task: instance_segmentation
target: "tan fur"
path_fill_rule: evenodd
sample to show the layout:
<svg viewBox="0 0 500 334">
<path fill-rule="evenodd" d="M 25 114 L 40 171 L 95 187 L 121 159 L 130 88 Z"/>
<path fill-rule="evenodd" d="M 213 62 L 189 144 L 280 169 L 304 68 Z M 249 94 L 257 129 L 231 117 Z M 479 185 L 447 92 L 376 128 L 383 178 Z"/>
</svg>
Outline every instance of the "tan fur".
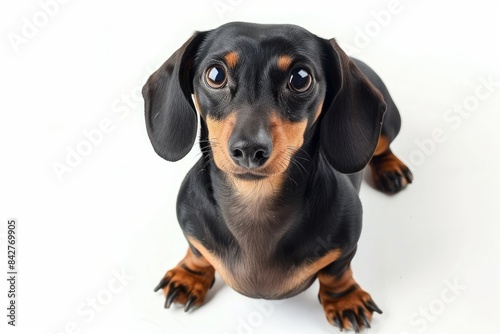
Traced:
<svg viewBox="0 0 500 334">
<path fill-rule="evenodd" d="M 233 69 L 236 67 L 239 57 L 237 53 L 233 51 L 225 55 L 224 60 L 225 58 L 226 63 L 229 67 Z"/>
<path fill-rule="evenodd" d="M 207 115 L 206 121 L 208 129 L 209 135 L 209 139 L 212 150 L 214 157 L 214 161 L 218 168 L 224 171 L 228 171 L 234 163 L 230 160 L 228 149 L 228 142 L 233 129 L 236 122 L 236 114 L 233 112 L 223 120 L 216 120 Z"/>
<path fill-rule="evenodd" d="M 256 195 L 255 199 L 256 203 L 265 198 L 279 191 L 286 176 L 284 173 L 289 166 L 291 157 L 302 145 L 304 141 L 304 135 L 307 124 L 306 120 L 295 123 L 289 122 L 282 119 L 274 113 L 272 115 L 270 119 L 270 125 L 273 144 L 273 151 L 266 164 L 253 172 L 260 174 L 269 176 L 265 179 L 256 181 L 242 180 L 234 176 L 234 174 L 245 173 L 246 170 L 236 165 L 229 156 L 228 148 L 228 142 L 235 124 L 237 121 L 235 113 L 232 113 L 223 120 L 219 121 L 208 116 L 206 120 L 209 133 L 209 138 L 214 156 L 215 164 L 223 171 L 227 174 L 230 181 L 239 194 L 247 198 Z"/>
<path fill-rule="evenodd" d="M 187 254 L 181 263 L 183 263 L 188 267 L 194 270 L 207 269 L 207 267 L 212 267 L 212 265 L 203 257 L 196 257 L 193 253 L 191 249 L 192 248 L 188 248 Z"/>
<path fill-rule="evenodd" d="M 318 278 L 321 284 L 328 288 L 332 292 L 341 292 L 349 289 L 352 285 L 357 284 L 353 278 L 352 269 L 348 268 L 340 277 L 333 279 L 331 275 L 320 273 L 318 274 Z"/>
<path fill-rule="evenodd" d="M 385 152 L 389 147 L 389 143 L 390 145 L 389 139 L 384 135 L 380 135 L 376 149 L 374 155 L 375 156 L 379 155 Z"/>
<path fill-rule="evenodd" d="M 283 55 L 279 57 L 277 63 L 278 69 L 282 71 L 287 71 L 292 63 L 293 60 L 292 57 L 291 57 L 287 55 Z"/>
</svg>

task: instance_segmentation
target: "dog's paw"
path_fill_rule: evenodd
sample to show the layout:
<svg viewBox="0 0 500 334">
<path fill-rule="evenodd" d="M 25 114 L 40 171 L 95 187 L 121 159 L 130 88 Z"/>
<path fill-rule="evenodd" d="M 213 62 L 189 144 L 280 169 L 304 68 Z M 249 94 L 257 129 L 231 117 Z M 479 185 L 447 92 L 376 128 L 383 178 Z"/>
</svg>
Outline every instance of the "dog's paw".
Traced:
<svg viewBox="0 0 500 334">
<path fill-rule="evenodd" d="M 400 191 L 413 181 L 413 175 L 409 168 L 390 151 L 389 151 L 378 156 L 373 157 L 370 163 L 373 177 L 376 188 L 387 193 L 396 193 Z"/>
<path fill-rule="evenodd" d="M 374 302 L 369 294 L 363 290 L 357 284 L 346 291 L 340 293 L 331 291 L 322 286 L 320 287 L 319 300 L 323 307 L 328 321 L 333 325 L 338 327 L 340 330 L 347 329 L 352 329 L 356 334 L 365 327 L 370 328 L 370 324 L 373 312 L 383 313 Z"/>
<path fill-rule="evenodd" d="M 203 302 L 206 294 L 213 285 L 215 281 L 215 273 L 213 268 L 196 269 L 192 269 L 183 264 L 179 264 L 178 266 L 168 271 L 154 290 L 156 292 L 162 288 L 166 299 L 165 304 L 165 308 L 169 308 L 173 302 L 183 304 L 185 312 L 189 311 L 193 306 L 200 306 Z"/>
</svg>

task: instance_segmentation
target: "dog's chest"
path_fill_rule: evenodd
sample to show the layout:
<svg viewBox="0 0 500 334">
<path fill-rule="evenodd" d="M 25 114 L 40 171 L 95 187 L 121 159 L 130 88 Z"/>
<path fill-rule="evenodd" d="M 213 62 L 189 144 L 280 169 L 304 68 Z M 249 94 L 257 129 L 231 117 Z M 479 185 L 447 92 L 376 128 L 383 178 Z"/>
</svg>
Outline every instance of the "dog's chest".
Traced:
<svg viewBox="0 0 500 334">
<path fill-rule="evenodd" d="M 257 247 L 260 251 L 263 247 L 269 250 L 274 247 L 279 240 L 295 221 L 292 208 L 279 202 L 276 198 L 269 196 L 255 196 L 251 197 L 243 196 L 235 196 L 231 201 L 227 201 L 221 208 L 222 213 L 225 223 L 242 248 L 250 251 L 254 254 Z"/>
<path fill-rule="evenodd" d="M 222 208 L 223 217 L 228 228 L 236 240 L 238 249 L 227 249 L 221 265 L 225 268 L 220 272 L 226 282 L 239 292 L 253 297 L 278 298 L 290 293 L 299 288 L 303 289 L 309 283 L 302 273 L 303 268 L 287 262 L 276 254 L 282 254 L 282 250 L 278 248 L 281 240 L 287 231 L 297 223 L 296 209 L 287 204 L 280 203 L 276 199 L 267 197 L 255 198 L 235 198 L 230 206 Z"/>
</svg>

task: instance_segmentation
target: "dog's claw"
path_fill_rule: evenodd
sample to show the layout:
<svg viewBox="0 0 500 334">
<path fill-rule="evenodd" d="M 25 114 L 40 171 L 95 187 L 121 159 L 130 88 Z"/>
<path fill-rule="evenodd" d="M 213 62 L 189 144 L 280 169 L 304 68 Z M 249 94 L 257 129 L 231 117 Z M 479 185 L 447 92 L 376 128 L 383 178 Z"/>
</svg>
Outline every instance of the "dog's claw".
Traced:
<svg viewBox="0 0 500 334">
<path fill-rule="evenodd" d="M 377 312 L 377 313 L 381 314 L 383 313 L 381 309 L 371 300 L 370 299 L 367 303 L 366 301 L 366 305 L 369 310 L 373 312 Z"/>
<path fill-rule="evenodd" d="M 170 281 L 171 278 L 169 277 L 164 277 L 155 288 L 154 291 L 155 292 L 156 292 L 161 289 L 167 286 Z"/>
<path fill-rule="evenodd" d="M 170 308 L 171 304 L 173 301 L 177 296 L 181 290 L 181 287 L 177 287 L 175 288 L 171 288 L 166 297 L 165 308 Z"/>
<path fill-rule="evenodd" d="M 412 172 L 408 169 L 406 170 L 404 170 L 403 173 L 408 183 L 411 184 L 413 180 L 413 176 Z"/>
<path fill-rule="evenodd" d="M 367 317 L 363 309 L 361 308 L 359 308 L 358 311 L 359 317 L 364 326 L 368 328 L 371 328 L 370 322 Z"/>
<path fill-rule="evenodd" d="M 187 301 L 185 306 L 184 311 L 187 312 L 191 309 L 195 302 L 196 302 L 197 298 L 196 296 L 191 296 Z"/>
<path fill-rule="evenodd" d="M 349 320 L 353 329 L 355 333 L 359 333 L 359 327 L 357 322 L 356 317 L 353 311 L 349 310 L 347 311 L 345 311 L 343 315 Z"/>
<path fill-rule="evenodd" d="M 343 331 L 343 326 L 342 322 L 339 317 L 338 315 L 334 317 L 333 321 L 335 324 L 340 330 L 341 331 Z"/>
<path fill-rule="evenodd" d="M 398 191 L 396 190 L 402 189 L 402 176 L 398 174 L 393 174 L 393 178 L 394 184 L 393 191 Z"/>
</svg>

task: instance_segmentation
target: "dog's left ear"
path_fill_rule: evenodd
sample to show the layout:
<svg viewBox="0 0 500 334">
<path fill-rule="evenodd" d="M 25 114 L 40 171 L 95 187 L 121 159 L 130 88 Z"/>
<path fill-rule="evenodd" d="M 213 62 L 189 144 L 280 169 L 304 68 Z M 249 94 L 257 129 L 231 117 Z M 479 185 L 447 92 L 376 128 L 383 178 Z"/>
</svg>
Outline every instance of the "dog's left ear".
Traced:
<svg viewBox="0 0 500 334">
<path fill-rule="evenodd" d="M 193 91 L 192 84 L 192 70 L 195 56 L 199 46 L 205 37 L 206 32 L 197 32 L 177 50 L 157 71 L 152 74 L 143 88 L 142 92 L 145 102 L 145 112 L 147 132 L 154 149 L 161 157 L 169 161 L 176 161 L 182 159 L 191 149 L 195 141 L 198 123 L 197 116 L 191 97 Z"/>
<path fill-rule="evenodd" d="M 339 172 L 348 174 L 360 171 L 368 164 L 376 148 L 386 107 L 382 94 L 368 79 L 347 55 L 340 48 L 334 39 L 330 40 L 323 40 L 326 56 L 323 61 L 327 80 L 327 89 L 323 112 L 324 113 L 320 126 L 320 143 L 322 151 L 330 164 Z"/>
</svg>

